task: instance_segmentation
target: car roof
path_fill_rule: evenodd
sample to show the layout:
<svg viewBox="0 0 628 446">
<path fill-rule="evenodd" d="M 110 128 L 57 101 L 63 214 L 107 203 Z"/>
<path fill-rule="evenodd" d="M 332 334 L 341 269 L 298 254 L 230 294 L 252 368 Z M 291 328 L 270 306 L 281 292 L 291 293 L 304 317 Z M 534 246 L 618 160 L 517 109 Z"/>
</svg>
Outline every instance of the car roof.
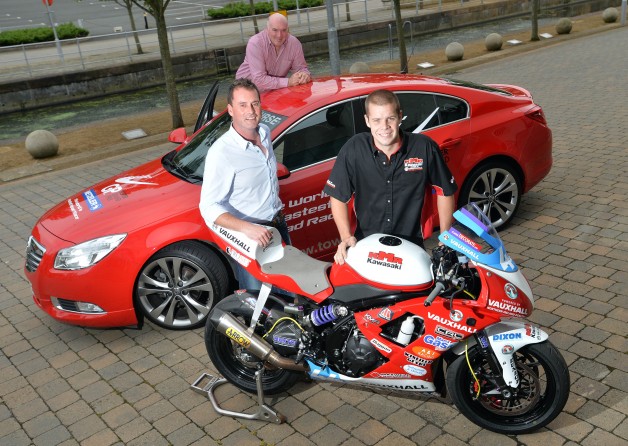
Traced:
<svg viewBox="0 0 628 446">
<path fill-rule="evenodd" d="M 274 90 L 262 94 L 262 105 L 265 110 L 282 115 L 287 116 L 317 108 L 327 104 L 334 103 L 358 96 L 366 95 L 377 89 L 435 91 L 446 93 L 461 88 L 454 85 L 449 80 L 420 75 L 398 74 L 355 74 L 351 75 L 332 76 L 315 78 L 308 84 Z"/>
</svg>

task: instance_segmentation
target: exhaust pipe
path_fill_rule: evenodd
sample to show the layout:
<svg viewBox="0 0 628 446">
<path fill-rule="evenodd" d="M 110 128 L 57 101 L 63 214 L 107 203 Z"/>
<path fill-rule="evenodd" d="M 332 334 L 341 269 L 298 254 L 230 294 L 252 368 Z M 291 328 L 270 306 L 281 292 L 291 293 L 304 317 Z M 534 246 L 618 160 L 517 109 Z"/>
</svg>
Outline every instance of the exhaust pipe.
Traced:
<svg viewBox="0 0 628 446">
<path fill-rule="evenodd" d="M 284 357 L 274 350 L 272 346 L 257 334 L 249 332 L 247 328 L 238 320 L 230 314 L 221 310 L 215 308 L 210 316 L 211 322 L 216 328 L 217 331 L 223 334 L 243 347 L 249 352 L 263 361 L 268 363 L 277 368 L 299 371 L 307 371 L 307 366 L 302 363 L 296 363 L 292 360 Z"/>
</svg>

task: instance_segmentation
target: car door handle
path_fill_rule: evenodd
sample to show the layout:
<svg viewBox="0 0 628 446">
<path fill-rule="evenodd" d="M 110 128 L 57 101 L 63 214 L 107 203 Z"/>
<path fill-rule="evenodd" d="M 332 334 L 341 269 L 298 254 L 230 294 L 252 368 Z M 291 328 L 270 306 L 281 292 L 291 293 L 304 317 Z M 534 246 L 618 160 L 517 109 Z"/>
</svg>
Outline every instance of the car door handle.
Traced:
<svg viewBox="0 0 628 446">
<path fill-rule="evenodd" d="M 457 138 L 453 139 L 448 139 L 444 141 L 443 142 L 440 146 L 441 149 L 451 148 L 461 143 L 462 142 L 462 138 Z"/>
</svg>

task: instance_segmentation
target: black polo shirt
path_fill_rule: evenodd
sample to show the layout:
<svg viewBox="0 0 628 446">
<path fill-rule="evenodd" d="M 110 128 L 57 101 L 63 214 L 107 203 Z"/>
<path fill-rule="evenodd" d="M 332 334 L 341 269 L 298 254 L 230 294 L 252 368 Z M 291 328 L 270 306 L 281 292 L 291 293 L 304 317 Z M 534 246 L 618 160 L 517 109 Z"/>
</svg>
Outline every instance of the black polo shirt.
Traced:
<svg viewBox="0 0 628 446">
<path fill-rule="evenodd" d="M 357 219 L 356 238 L 360 239 L 375 233 L 385 233 L 399 236 L 417 243 L 422 243 L 421 213 L 426 187 L 435 186 L 437 193 L 447 196 L 453 195 L 458 188 L 435 141 L 425 135 L 404 133 L 402 147 L 388 160 L 386 155 L 375 147 L 371 133 L 360 133 L 351 138 L 341 149 L 324 190 L 326 194 L 346 203 L 355 195 L 355 208 Z"/>
</svg>

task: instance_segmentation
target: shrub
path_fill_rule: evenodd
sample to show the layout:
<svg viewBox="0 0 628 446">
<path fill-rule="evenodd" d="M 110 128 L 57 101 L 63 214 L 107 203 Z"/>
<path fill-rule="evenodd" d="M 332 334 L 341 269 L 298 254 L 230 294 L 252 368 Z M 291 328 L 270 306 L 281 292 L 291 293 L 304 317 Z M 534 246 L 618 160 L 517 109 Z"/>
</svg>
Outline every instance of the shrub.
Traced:
<svg viewBox="0 0 628 446">
<path fill-rule="evenodd" d="M 210 19 L 221 19 L 243 17 L 249 16 L 251 12 L 250 4 L 243 2 L 237 2 L 233 3 L 230 3 L 219 9 L 209 9 L 207 13 Z M 259 2 L 255 4 L 255 14 L 267 14 L 273 11 L 273 2 Z M 296 10 L 296 0 L 278 0 L 278 8 L 281 10 Z M 324 5 L 324 0 L 299 0 L 299 8 L 306 8 Z"/>
<path fill-rule="evenodd" d="M 33 43 L 52 41 L 54 40 L 54 34 L 52 28 L 48 27 L 38 27 L 36 28 L 20 29 L 0 32 L 0 46 L 8 46 Z M 70 39 L 78 37 L 86 37 L 90 32 L 83 28 L 78 27 L 71 23 L 68 23 L 57 26 L 57 32 L 59 39 Z"/>
</svg>

